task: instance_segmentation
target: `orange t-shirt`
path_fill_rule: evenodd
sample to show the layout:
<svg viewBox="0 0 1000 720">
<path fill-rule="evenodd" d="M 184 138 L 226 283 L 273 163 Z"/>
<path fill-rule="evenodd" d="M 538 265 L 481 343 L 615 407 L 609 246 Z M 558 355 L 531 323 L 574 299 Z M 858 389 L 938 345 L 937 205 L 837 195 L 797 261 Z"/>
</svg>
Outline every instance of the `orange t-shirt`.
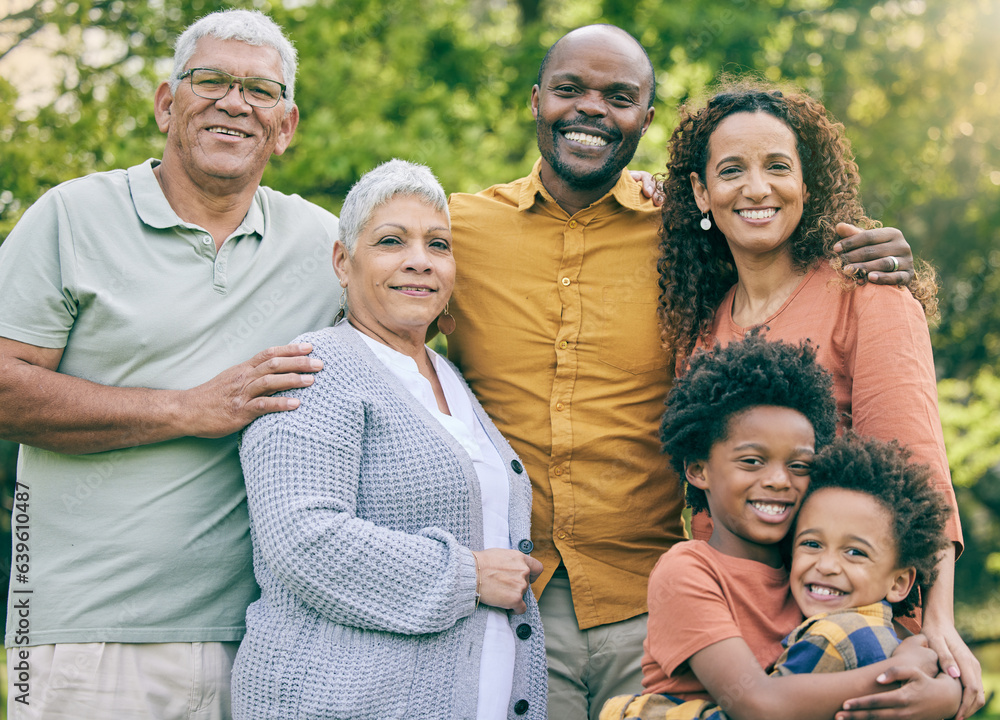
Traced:
<svg viewBox="0 0 1000 720">
<path fill-rule="evenodd" d="M 845 287 L 841 276 L 824 260 L 814 267 L 780 308 L 764 322 L 766 339 L 796 343 L 807 338 L 816 349 L 818 362 L 832 373 L 840 430 L 852 428 L 859 434 L 885 440 L 896 439 L 912 451 L 911 461 L 930 465 L 937 489 L 944 494 L 953 511 L 946 527 L 947 536 L 956 544 L 956 557 L 961 551 L 963 538 L 946 454 L 938 410 L 936 377 L 927 322 L 921 307 L 906 288 L 870 284 Z M 743 338 L 748 329 L 736 324 L 731 316 L 735 287 L 727 293 L 716 313 L 710 334 L 723 345 Z M 706 513 L 700 513 L 692 519 L 693 537 L 706 540 L 711 534 L 711 523 Z"/>
<path fill-rule="evenodd" d="M 717 642 L 742 636 L 762 667 L 767 671 L 782 652 L 781 640 L 802 622 L 803 617 L 790 594 L 788 572 L 784 567 L 774 568 L 759 562 L 725 555 L 701 540 L 677 544 L 660 558 L 650 575 L 648 590 L 648 627 L 642 663 L 644 693 L 668 693 L 686 699 L 710 699 L 704 687 L 688 667 L 687 660 L 701 650 Z"/>
</svg>

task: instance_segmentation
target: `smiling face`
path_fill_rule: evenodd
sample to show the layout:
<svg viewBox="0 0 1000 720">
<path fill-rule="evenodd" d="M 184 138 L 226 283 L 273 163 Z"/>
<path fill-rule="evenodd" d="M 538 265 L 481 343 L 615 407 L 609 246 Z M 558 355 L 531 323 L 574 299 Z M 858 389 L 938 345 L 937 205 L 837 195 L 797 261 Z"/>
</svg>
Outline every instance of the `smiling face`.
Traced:
<svg viewBox="0 0 1000 720">
<path fill-rule="evenodd" d="M 725 236 L 735 259 L 756 258 L 788 253 L 787 242 L 800 222 L 808 195 L 794 133 L 784 122 L 769 114 L 740 112 L 726 117 L 711 135 L 704 184 L 695 172 L 690 176 L 699 210 L 711 213 L 718 228 Z"/>
<path fill-rule="evenodd" d="M 631 159 L 654 114 L 648 106 L 652 87 L 648 60 L 634 40 L 622 32 L 602 27 L 586 27 L 568 34 L 552 50 L 539 84 L 532 89 L 531 105 L 536 124 L 538 146 L 542 156 L 542 180 L 553 195 L 559 195 L 559 185 L 577 191 L 595 191 L 600 196 L 616 183 L 621 172 Z"/>
<path fill-rule="evenodd" d="M 859 607 L 881 601 L 897 602 L 907 597 L 915 578 L 914 568 L 897 568 L 897 546 L 891 532 L 892 519 L 888 510 L 869 494 L 834 487 L 826 487 L 811 494 L 801 509 L 796 523 L 790 579 L 792 593 L 801 611 L 807 617 L 824 612 Z"/>
<path fill-rule="evenodd" d="M 185 77 L 172 95 L 168 83 L 161 84 L 156 93 L 155 110 L 158 127 L 168 135 L 161 168 L 175 177 L 185 176 L 197 187 L 211 191 L 230 192 L 251 188 L 255 190 L 271 155 L 283 153 L 291 141 L 299 117 L 296 107 L 286 113 L 284 100 L 272 108 L 252 107 L 244 101 L 236 84 L 222 99 L 214 100 L 198 97 L 193 91 L 189 80 Z M 279 51 L 267 46 L 253 46 L 237 40 L 223 40 L 208 35 L 200 39 L 186 67 L 218 69 L 239 77 L 261 77 L 282 82 L 282 68 Z"/>
<path fill-rule="evenodd" d="M 338 240 L 334 249 L 334 268 L 348 294 L 348 319 L 357 327 L 388 345 L 402 351 L 401 342 L 422 346 L 429 325 L 441 313 L 449 299 L 454 285 L 455 265 L 451 247 L 452 239 L 448 216 L 414 196 L 396 196 L 376 209 L 359 235 L 352 256 Z"/>
<path fill-rule="evenodd" d="M 813 457 L 815 437 L 812 425 L 803 413 L 786 407 L 758 406 L 747 409 L 729 420 L 727 436 L 713 445 L 707 461 L 689 463 L 686 470 L 687 480 L 705 491 L 714 526 L 709 543 L 719 551 L 731 556 L 755 560 L 775 566 L 780 564 L 778 544 L 788 532 L 809 481 L 809 465 Z"/>
</svg>

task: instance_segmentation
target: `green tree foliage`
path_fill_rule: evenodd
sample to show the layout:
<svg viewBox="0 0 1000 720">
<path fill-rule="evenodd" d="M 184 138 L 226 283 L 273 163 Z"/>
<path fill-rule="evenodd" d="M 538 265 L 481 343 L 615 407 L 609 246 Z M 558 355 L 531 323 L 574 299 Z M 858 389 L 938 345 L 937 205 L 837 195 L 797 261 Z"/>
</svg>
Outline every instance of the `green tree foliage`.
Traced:
<svg viewBox="0 0 1000 720">
<path fill-rule="evenodd" d="M 297 98 L 303 120 L 291 149 L 270 165 L 263 181 L 336 210 L 354 179 L 383 159 L 402 157 L 431 165 L 449 190 L 473 190 L 526 173 L 537 154 L 528 99 L 543 51 L 569 28 L 592 22 L 611 22 L 629 30 L 644 43 L 658 72 L 657 117 L 639 148 L 633 167 L 657 172 L 665 165 L 664 149 L 680 103 L 699 95 L 720 72 L 749 72 L 799 85 L 818 97 L 845 123 L 858 155 L 869 214 L 903 229 L 915 252 L 938 266 L 942 288 L 942 317 L 933 337 L 940 376 L 981 383 L 1000 372 L 1000 57 L 1000 4 L 995 0 L 765 0 L 284 0 L 252 0 L 225 4 L 260 8 L 285 26 L 301 54 Z M 224 6 L 215 0 L 7 0 L 12 10 L 0 25 L 0 241 L 25 209 L 53 184 L 91 172 L 130 165 L 160 154 L 163 140 L 152 117 L 152 91 L 170 70 L 171 44 L 180 30 L 196 18 Z M 7 76 L 24 47 L 44 43 L 56 62 L 52 101 L 29 107 Z M 997 507 L 975 493 L 990 475 L 977 452 L 953 450 L 952 460 L 969 514 L 998 523 Z M 988 421 L 1000 410 L 996 396 L 973 389 L 967 405 L 946 399 L 952 444 L 987 443 L 962 425 L 976 407 Z"/>
<path fill-rule="evenodd" d="M 996 589 L 996 580 L 1000 575 L 1000 526 L 995 521 L 1000 515 L 1000 423 L 997 418 L 1000 405 L 1000 376 L 989 366 L 984 366 L 969 380 L 945 379 L 939 383 L 940 408 L 949 460 L 965 523 L 967 566 L 986 570 L 967 574 L 966 596 L 986 601 Z"/>
</svg>

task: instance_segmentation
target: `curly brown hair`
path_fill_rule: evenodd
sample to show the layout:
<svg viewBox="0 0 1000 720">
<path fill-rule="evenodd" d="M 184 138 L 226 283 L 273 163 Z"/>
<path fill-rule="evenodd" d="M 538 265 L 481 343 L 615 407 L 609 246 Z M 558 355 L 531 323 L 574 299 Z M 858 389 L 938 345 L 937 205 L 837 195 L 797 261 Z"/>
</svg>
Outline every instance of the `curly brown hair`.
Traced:
<svg viewBox="0 0 1000 720">
<path fill-rule="evenodd" d="M 660 294 L 659 315 L 664 346 L 682 357 L 689 356 L 699 338 L 706 338 L 719 303 L 739 277 L 725 236 L 716 226 L 705 232 L 698 227 L 702 214 L 696 203 L 690 175 L 695 172 L 705 184 L 710 137 L 724 119 L 736 113 L 766 113 L 784 122 L 794 132 L 808 198 L 804 204 L 802 218 L 787 243 L 795 269 L 804 271 L 825 257 L 841 268 L 831 247 L 840 239 L 835 230 L 836 223 L 847 222 L 867 230 L 880 225 L 865 215 L 859 196 L 860 175 L 843 125 L 830 117 L 822 103 L 801 92 L 787 92 L 752 78 L 725 78 L 706 106 L 698 109 L 685 105 L 680 108 L 680 118 L 668 145 L 669 159 L 663 185 L 665 195 L 660 232 L 661 257 L 658 263 Z M 936 283 L 930 267 L 921 267 L 908 287 L 930 316 L 936 311 Z M 850 278 L 861 285 L 865 278 Z"/>
<path fill-rule="evenodd" d="M 952 511 L 944 497 L 933 485 L 933 474 L 928 466 L 909 462 L 912 453 L 896 441 L 885 442 L 856 435 L 852 430 L 816 454 L 810 471 L 811 481 L 803 500 L 803 505 L 814 492 L 826 488 L 840 488 L 867 494 L 883 506 L 891 518 L 890 530 L 897 549 L 896 567 L 915 567 L 916 581 L 908 597 L 892 604 L 895 617 L 912 616 L 921 594 L 926 592 L 936 580 L 938 553 L 950 544 L 946 534 L 946 523 Z"/>
<path fill-rule="evenodd" d="M 668 396 L 661 426 L 663 448 L 679 477 L 684 478 L 687 464 L 707 460 L 714 445 L 727 439 L 733 418 L 755 407 L 770 406 L 789 408 L 803 414 L 813 427 L 816 451 L 833 440 L 837 422 L 836 404 L 832 394 L 832 377 L 816 360 L 815 350 L 807 341 L 795 345 L 778 341 L 770 342 L 759 331 L 752 331 L 745 339 L 694 354 L 687 372 L 675 382 Z M 706 492 L 688 483 L 685 492 L 686 503 L 693 514 L 709 510 Z"/>
</svg>

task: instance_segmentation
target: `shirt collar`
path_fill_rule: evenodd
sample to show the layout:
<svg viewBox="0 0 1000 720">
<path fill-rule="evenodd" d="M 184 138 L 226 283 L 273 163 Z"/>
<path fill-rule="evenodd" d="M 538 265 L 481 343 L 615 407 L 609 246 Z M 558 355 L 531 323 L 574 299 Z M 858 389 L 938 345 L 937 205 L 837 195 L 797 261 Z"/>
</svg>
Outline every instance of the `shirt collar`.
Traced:
<svg viewBox="0 0 1000 720">
<path fill-rule="evenodd" d="M 150 159 L 144 163 L 128 168 L 128 178 L 131 195 L 137 214 L 144 224 L 154 228 L 163 229 L 179 226 L 190 228 L 196 228 L 194 224 L 183 221 L 170 206 L 152 169 L 160 164 L 160 160 Z M 239 236 L 255 233 L 264 236 L 265 220 L 261 199 L 262 190 L 258 188 L 247 214 L 238 228 L 234 231 L 233 236 Z"/>
<path fill-rule="evenodd" d="M 857 608 L 856 611 L 863 615 L 882 619 L 888 623 L 891 623 L 893 619 L 893 613 L 891 604 L 884 599 L 879 602 Z"/>
<path fill-rule="evenodd" d="M 593 207 L 609 201 L 617 202 L 622 207 L 632 210 L 639 210 L 651 202 L 641 191 L 641 185 L 633 179 L 628 168 L 624 168 L 615 185 L 607 193 L 589 207 Z M 522 212 L 532 207 L 540 199 L 544 202 L 557 204 L 545 188 L 540 177 L 541 157 L 536 162 L 521 191 L 518 208 Z"/>
<path fill-rule="evenodd" d="M 819 619 L 839 614 L 852 613 L 863 616 L 883 620 L 887 623 L 891 623 L 893 619 L 892 605 L 884 599 L 868 605 L 846 608 L 817 614 L 808 619 L 812 620 Z"/>
</svg>

